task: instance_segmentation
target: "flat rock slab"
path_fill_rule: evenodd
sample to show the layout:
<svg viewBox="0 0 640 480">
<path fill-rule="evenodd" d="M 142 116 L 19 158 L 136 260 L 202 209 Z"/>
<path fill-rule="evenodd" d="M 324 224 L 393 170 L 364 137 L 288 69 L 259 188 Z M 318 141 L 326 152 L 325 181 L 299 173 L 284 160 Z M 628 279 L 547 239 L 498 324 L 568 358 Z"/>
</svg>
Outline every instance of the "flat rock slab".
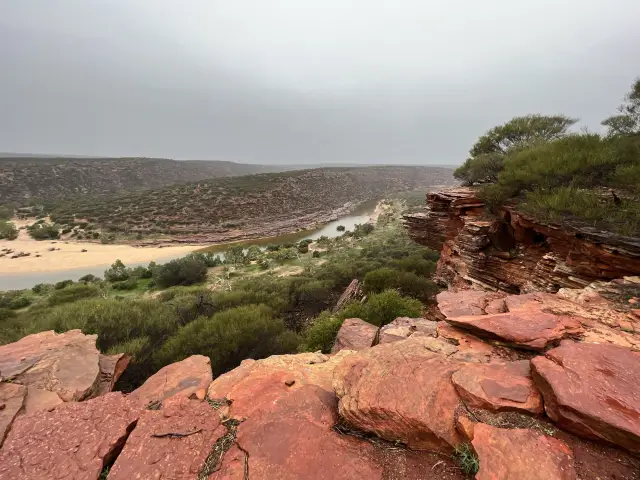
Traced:
<svg viewBox="0 0 640 480">
<path fill-rule="evenodd" d="M 67 402 L 84 400 L 97 394 L 100 377 L 100 354 L 95 345 L 96 335 L 85 335 L 79 330 L 72 330 L 61 334 L 50 331 L 43 332 L 27 336 L 17 342 L 0 346 L 0 377 L 29 387 L 30 391 L 40 390 L 55 394 L 49 397 L 56 401 L 53 405 L 42 402 L 37 403 L 44 408 L 53 406 L 61 400 Z"/>
<path fill-rule="evenodd" d="M 220 424 L 220 418 L 215 409 L 206 402 L 189 399 L 183 396 L 175 396 L 165 401 L 160 410 L 145 410 L 109 473 L 109 480 L 117 480 L 166 478 L 177 479 L 197 478 L 198 474 L 202 471 L 216 441 L 226 433 L 226 428 Z"/>
<path fill-rule="evenodd" d="M 480 468 L 475 478 L 481 480 L 577 480 L 571 449 L 563 442 L 554 438 L 543 435 L 533 430 L 525 429 L 502 429 L 484 424 L 476 424 L 473 430 L 473 436 L 472 445 L 478 456 Z"/>
<path fill-rule="evenodd" d="M 433 337 L 413 337 L 406 340 L 378 346 L 349 355 L 334 370 L 334 389 L 340 399 L 339 408 L 340 415 L 350 424 L 358 429 L 376 434 L 382 438 L 392 441 L 401 441 L 413 449 L 435 450 L 447 452 L 460 443 L 460 437 L 455 428 L 454 418 L 456 411 L 462 404 L 451 382 L 451 376 L 463 364 L 447 358 L 446 354 L 431 352 Z"/>
<path fill-rule="evenodd" d="M 452 381 L 458 393 L 468 407 L 485 409 L 493 412 L 512 411 L 535 414 L 541 414 L 543 409 L 541 396 L 534 383 L 530 371 L 530 363 L 527 359 L 515 362 L 486 364 L 471 364 L 463 367 L 453 374 Z"/>
<path fill-rule="evenodd" d="M 19 416 L 14 421 L 0 452 L 0 480 L 25 480 L 61 478 L 79 480 L 97 480 L 104 466 L 112 462 L 134 426 L 139 414 L 139 408 L 134 408 L 124 395 L 117 391 L 85 402 L 68 402 L 49 411 L 40 411 L 32 414 Z"/>
<path fill-rule="evenodd" d="M 26 395 L 26 387 L 16 384 L 4 382 L 0 384 L 0 448 L 16 416 L 23 406 Z"/>
<path fill-rule="evenodd" d="M 501 292 L 490 292 L 475 290 L 461 290 L 457 292 L 447 291 L 439 293 L 436 297 L 438 304 L 438 308 L 445 317 L 454 317 L 476 315 L 483 315 L 487 313 L 501 313 L 502 309 L 497 305 L 501 305 L 501 300 L 506 297 L 506 294 Z M 486 311 L 488 305 L 490 312 Z"/>
<path fill-rule="evenodd" d="M 548 351 L 546 355 L 534 358 L 531 363 L 534 380 L 543 395 L 547 415 L 561 427 L 577 435 L 592 439 L 607 441 L 633 452 L 640 452 L 640 354 L 623 347 L 563 341 L 560 347 Z"/>
<path fill-rule="evenodd" d="M 335 432 L 332 427 L 337 421 L 337 400 L 334 394 L 314 385 L 307 385 L 275 401 L 271 407 L 254 414 L 238 426 L 236 444 L 241 448 L 230 450 L 225 457 L 222 468 L 210 478 L 218 480 L 243 479 L 243 466 L 246 461 L 250 479 L 311 480 L 332 479 L 341 480 L 364 479 L 382 479 L 383 469 L 376 463 L 373 446 L 367 442 Z"/>
<path fill-rule="evenodd" d="M 563 338 L 582 333 L 583 329 L 579 321 L 575 318 L 567 316 L 550 314 L 539 311 L 518 310 L 514 312 L 476 316 L 465 316 L 445 319 L 449 324 L 457 328 L 467 330 L 480 337 L 498 340 L 510 346 L 533 350 L 543 350 L 546 346 Z"/>
<path fill-rule="evenodd" d="M 374 325 L 357 318 L 345 319 L 337 335 L 334 345 L 332 349 L 332 353 L 336 353 L 343 349 L 352 350 L 360 350 L 372 346 L 378 333 L 378 327 Z"/>
<path fill-rule="evenodd" d="M 193 355 L 181 361 L 165 366 L 152 376 L 141 386 L 130 395 L 130 399 L 144 406 L 152 402 L 160 402 L 175 395 L 188 396 L 194 394 L 201 400 L 205 399 L 206 391 L 212 381 L 212 372 L 209 358 L 201 355 Z"/>
<path fill-rule="evenodd" d="M 380 329 L 379 338 L 379 343 L 388 343 L 405 339 L 415 334 L 420 335 L 437 337 L 437 322 L 419 318 L 399 317 L 394 320 Z"/>
</svg>

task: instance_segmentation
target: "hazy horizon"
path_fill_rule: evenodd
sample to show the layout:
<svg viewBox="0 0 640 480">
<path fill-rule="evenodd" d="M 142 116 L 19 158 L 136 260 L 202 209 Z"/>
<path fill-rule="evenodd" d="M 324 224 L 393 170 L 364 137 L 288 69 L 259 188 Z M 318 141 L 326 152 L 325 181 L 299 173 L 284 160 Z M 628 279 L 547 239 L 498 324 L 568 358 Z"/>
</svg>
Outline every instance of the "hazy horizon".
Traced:
<svg viewBox="0 0 640 480">
<path fill-rule="evenodd" d="M 475 139 L 489 128 L 515 116 L 529 113 L 566 114 L 581 119 L 577 126 L 600 132 L 600 121 L 613 113 L 640 70 L 640 3 L 635 0 L 580 0 L 500 0 L 433 2 L 414 0 L 330 0 L 301 2 L 294 0 L 238 0 L 234 2 L 146 0 L 125 1 L 25 0 L 0 3 L 0 152 L 97 157 L 141 157 L 186 160 L 215 160 L 267 165 L 374 164 L 459 165 Z"/>
</svg>

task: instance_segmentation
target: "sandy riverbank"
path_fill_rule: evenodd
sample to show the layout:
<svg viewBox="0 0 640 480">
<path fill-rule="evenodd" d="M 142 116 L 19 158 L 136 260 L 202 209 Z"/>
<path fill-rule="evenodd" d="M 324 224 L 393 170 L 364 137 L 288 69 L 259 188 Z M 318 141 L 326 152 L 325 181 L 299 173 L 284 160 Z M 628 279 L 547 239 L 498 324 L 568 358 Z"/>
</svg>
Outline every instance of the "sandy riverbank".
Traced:
<svg viewBox="0 0 640 480">
<path fill-rule="evenodd" d="M 201 246 L 185 245 L 160 248 L 161 247 L 147 247 L 143 248 L 126 245 L 107 245 L 92 243 L 57 241 L 37 241 L 30 239 L 17 239 L 13 241 L 0 240 L 0 254 L 2 249 L 12 249 L 15 253 L 20 252 L 28 253 L 31 255 L 18 258 L 11 258 L 13 253 L 0 258 L 0 274 L 7 273 L 18 274 L 23 273 L 46 272 L 92 267 L 111 264 L 118 258 L 125 264 L 129 264 L 152 261 L 162 257 L 179 256 L 203 247 Z M 51 247 L 56 250 L 50 251 Z"/>
</svg>

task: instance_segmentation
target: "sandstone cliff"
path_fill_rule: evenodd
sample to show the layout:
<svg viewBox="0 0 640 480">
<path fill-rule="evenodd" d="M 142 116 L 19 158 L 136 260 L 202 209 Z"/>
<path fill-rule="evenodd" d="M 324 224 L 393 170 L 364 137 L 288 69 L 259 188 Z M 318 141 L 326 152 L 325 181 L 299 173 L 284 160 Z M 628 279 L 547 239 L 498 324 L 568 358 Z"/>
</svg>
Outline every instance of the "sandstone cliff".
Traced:
<svg viewBox="0 0 640 480">
<path fill-rule="evenodd" d="M 482 201 L 471 188 L 457 188 L 427 194 L 427 211 L 404 216 L 409 234 L 415 241 L 441 252 L 437 275 L 439 282 L 454 287 L 465 287 L 475 285 L 481 288 L 515 293 L 538 291 L 555 292 L 562 288 L 581 288 L 597 280 L 610 280 L 640 273 L 640 239 L 620 236 L 590 228 L 541 224 L 511 207 L 503 207 L 498 215 L 488 214 Z"/>
</svg>

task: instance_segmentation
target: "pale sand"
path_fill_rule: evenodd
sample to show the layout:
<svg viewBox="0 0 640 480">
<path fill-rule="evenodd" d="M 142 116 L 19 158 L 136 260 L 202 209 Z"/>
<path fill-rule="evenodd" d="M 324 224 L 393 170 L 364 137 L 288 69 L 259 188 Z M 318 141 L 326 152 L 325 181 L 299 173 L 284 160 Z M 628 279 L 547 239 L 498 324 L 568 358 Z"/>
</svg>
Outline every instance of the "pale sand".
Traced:
<svg viewBox="0 0 640 480">
<path fill-rule="evenodd" d="M 8 256 L 0 257 L 0 274 L 7 273 L 19 274 L 25 273 L 62 271 L 72 269 L 108 265 L 119 259 L 126 265 L 135 263 L 148 262 L 162 258 L 177 257 L 202 248 L 202 245 L 159 247 L 135 247 L 128 245 L 109 245 L 81 242 L 68 242 L 64 240 L 50 241 L 37 241 L 21 235 L 19 239 L 12 241 L 0 240 L 0 250 L 7 248 L 12 249 L 15 253 L 20 252 L 31 253 L 30 256 L 12 259 Z M 61 250 L 47 251 L 54 247 Z M 42 257 L 34 257 L 37 253 Z M 88 252 L 81 252 L 84 248 Z"/>
</svg>

